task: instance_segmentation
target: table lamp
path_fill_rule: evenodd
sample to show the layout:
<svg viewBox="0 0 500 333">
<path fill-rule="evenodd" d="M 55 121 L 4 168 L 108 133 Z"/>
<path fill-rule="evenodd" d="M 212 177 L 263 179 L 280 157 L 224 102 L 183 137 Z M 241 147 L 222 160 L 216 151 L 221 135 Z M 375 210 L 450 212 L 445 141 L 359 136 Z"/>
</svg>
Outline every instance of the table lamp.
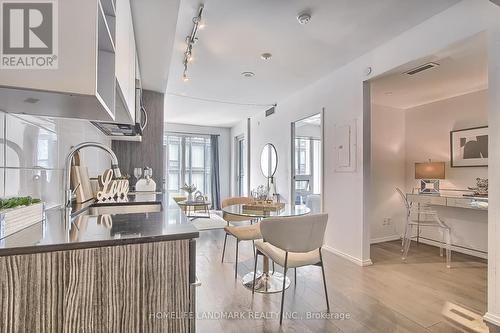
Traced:
<svg viewBox="0 0 500 333">
<path fill-rule="evenodd" d="M 420 194 L 439 194 L 439 179 L 445 179 L 445 162 L 431 162 L 429 159 L 429 162 L 421 163 L 415 163 L 415 179 L 420 179 Z"/>
</svg>

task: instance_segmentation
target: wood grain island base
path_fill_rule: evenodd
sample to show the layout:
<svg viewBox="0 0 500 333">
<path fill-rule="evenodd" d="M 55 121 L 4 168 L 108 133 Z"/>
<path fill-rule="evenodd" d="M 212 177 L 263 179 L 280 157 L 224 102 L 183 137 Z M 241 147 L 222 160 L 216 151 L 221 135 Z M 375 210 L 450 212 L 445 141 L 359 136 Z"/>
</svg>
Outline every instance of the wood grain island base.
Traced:
<svg viewBox="0 0 500 333">
<path fill-rule="evenodd" d="M 60 251 L 0 257 L 0 332 L 166 332 L 188 332 L 190 328 L 189 316 L 191 295 L 190 290 L 189 253 L 190 239 Z"/>
</svg>

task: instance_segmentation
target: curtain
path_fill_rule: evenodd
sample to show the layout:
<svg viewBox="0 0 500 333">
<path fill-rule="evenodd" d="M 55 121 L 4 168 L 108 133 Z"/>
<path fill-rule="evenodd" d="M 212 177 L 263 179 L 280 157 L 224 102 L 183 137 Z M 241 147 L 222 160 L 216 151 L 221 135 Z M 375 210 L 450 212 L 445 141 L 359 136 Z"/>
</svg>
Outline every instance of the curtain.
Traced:
<svg viewBox="0 0 500 333">
<path fill-rule="evenodd" d="M 211 141 L 210 139 L 211 149 L 211 156 L 212 154 L 211 163 L 212 163 L 211 167 L 212 171 L 211 194 L 212 204 L 213 208 L 218 210 L 221 209 L 220 204 L 220 183 L 219 160 L 219 154 L 218 143 L 219 135 L 211 135 Z"/>
</svg>

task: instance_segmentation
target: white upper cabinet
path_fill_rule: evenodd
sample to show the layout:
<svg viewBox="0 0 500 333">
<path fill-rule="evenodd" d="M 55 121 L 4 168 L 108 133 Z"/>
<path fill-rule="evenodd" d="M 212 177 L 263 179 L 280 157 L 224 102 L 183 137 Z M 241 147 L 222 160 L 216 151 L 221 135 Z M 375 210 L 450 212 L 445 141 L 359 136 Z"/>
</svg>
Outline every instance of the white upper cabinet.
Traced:
<svg viewBox="0 0 500 333">
<path fill-rule="evenodd" d="M 53 30 L 53 44 L 57 62 L 57 68 L 43 69 L 20 68 L 16 67 L 0 68 L 0 109 L 8 112 L 107 121 L 114 121 L 117 117 L 116 113 L 117 105 L 123 99 L 129 113 L 128 122 L 133 121 L 135 96 L 130 77 L 135 76 L 135 42 L 133 46 L 133 28 L 129 0 L 65 0 L 54 2 L 53 20 L 49 20 Z M 28 29 L 29 37 L 24 39 L 40 44 L 35 33 Z M 46 19 L 44 11 L 41 18 Z"/>
<path fill-rule="evenodd" d="M 116 12 L 117 16 L 116 25 L 116 79 L 117 83 L 116 90 L 117 98 L 116 105 L 116 117 L 115 121 L 126 123 L 135 123 L 135 88 L 136 54 L 136 48 L 134 30 L 132 18 L 131 8 L 129 0 L 117 0 L 116 5 Z"/>
</svg>

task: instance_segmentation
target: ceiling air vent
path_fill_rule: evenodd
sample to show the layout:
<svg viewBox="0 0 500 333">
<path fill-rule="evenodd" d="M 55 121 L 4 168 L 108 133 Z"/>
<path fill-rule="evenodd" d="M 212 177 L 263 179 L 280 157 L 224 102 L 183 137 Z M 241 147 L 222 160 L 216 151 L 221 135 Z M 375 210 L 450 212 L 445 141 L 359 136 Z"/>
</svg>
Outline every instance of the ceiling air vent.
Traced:
<svg viewBox="0 0 500 333">
<path fill-rule="evenodd" d="M 429 63 L 427 63 L 412 69 L 406 72 L 405 73 L 405 74 L 410 75 L 414 75 L 427 70 L 438 67 L 439 65 L 439 64 L 431 62 Z"/>
<path fill-rule="evenodd" d="M 275 113 L 275 106 L 272 107 L 265 111 L 265 116 L 267 117 Z"/>
</svg>

